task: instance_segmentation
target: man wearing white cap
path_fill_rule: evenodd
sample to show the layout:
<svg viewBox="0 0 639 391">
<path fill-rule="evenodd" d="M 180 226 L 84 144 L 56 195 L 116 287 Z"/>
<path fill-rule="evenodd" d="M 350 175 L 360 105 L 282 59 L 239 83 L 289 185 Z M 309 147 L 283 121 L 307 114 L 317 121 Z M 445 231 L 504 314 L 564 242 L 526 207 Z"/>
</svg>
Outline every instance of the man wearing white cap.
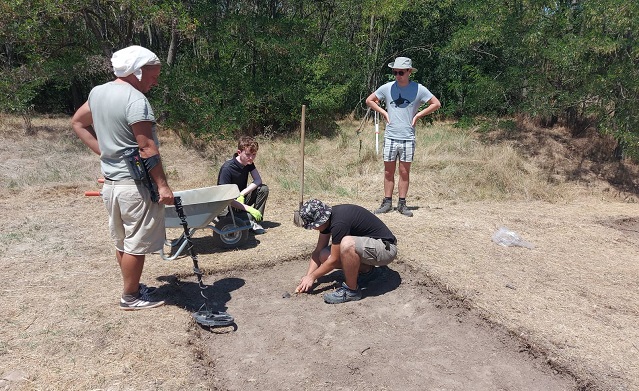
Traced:
<svg viewBox="0 0 639 391">
<path fill-rule="evenodd" d="M 92 88 L 87 101 L 77 111 L 72 119 L 72 127 L 77 136 L 93 151 L 100 156 L 101 170 L 105 180 L 101 195 L 109 215 L 109 228 L 116 247 L 116 256 L 123 279 L 123 291 L 120 301 L 120 309 L 134 310 L 161 306 L 164 302 L 153 298 L 152 294 L 155 289 L 139 283 L 145 260 L 145 254 L 160 251 L 164 245 L 165 235 L 164 205 L 174 205 L 174 195 L 166 180 L 159 153 L 155 116 L 149 102 L 144 94 L 157 84 L 161 69 L 159 58 L 148 49 L 138 46 L 131 46 L 114 53 L 111 59 L 116 80 Z M 135 165 L 131 165 L 128 158 L 130 151 L 144 167 L 152 181 L 136 172 Z"/>
<path fill-rule="evenodd" d="M 414 156 L 415 144 L 415 127 L 418 120 L 440 108 L 440 101 L 424 86 L 409 79 L 410 75 L 418 70 L 412 66 L 412 59 L 405 57 L 397 57 L 394 62 L 388 64 L 395 77 L 395 81 L 387 83 L 381 86 L 366 99 L 366 104 L 372 109 L 380 113 L 386 119 L 383 154 L 384 164 L 384 198 L 379 209 L 375 210 L 376 214 L 392 211 L 392 197 L 394 189 L 394 179 L 396 168 L 396 160 L 399 160 L 399 178 L 398 191 L 399 199 L 396 211 L 406 216 L 412 217 L 413 213 L 406 205 L 406 200 L 409 184 L 410 167 Z M 425 103 L 429 103 L 427 107 L 420 111 L 420 106 Z M 385 102 L 386 110 L 380 106 L 381 100 Z"/>
</svg>

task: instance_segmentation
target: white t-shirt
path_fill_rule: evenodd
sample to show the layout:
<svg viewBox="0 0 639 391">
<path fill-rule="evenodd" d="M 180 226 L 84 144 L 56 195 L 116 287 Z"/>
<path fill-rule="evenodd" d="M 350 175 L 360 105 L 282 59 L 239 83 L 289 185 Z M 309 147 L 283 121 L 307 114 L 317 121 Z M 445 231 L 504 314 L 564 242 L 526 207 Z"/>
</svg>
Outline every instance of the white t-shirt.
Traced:
<svg viewBox="0 0 639 391">
<path fill-rule="evenodd" d="M 88 100 L 93 119 L 93 123 L 101 153 L 100 157 L 102 173 L 105 177 L 113 180 L 132 179 L 126 162 L 123 157 L 123 152 L 128 149 L 139 147 L 130 125 L 143 121 L 149 121 L 153 123 L 153 138 L 156 144 L 159 145 L 155 126 L 156 120 L 152 109 L 145 95 L 127 83 L 111 82 L 93 88 L 89 95 Z"/>
<path fill-rule="evenodd" d="M 395 81 L 384 84 L 374 92 L 378 99 L 385 102 L 390 121 L 385 128 L 384 137 L 399 140 L 415 140 L 415 129 L 411 124 L 414 117 L 422 104 L 427 102 L 434 96 L 426 87 L 411 80 L 408 85 L 404 87 L 400 87 Z"/>
</svg>

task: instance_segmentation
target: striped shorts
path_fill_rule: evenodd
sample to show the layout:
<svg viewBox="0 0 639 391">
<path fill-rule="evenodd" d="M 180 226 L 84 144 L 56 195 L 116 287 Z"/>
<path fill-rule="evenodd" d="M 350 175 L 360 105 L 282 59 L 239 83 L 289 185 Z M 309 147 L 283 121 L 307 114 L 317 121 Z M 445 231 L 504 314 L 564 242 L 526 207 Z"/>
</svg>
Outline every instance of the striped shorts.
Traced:
<svg viewBox="0 0 639 391">
<path fill-rule="evenodd" d="M 383 158 L 385 162 L 397 161 L 398 157 L 401 162 L 412 162 L 414 157 L 415 144 L 415 140 L 394 140 L 396 139 L 384 138 Z"/>
</svg>

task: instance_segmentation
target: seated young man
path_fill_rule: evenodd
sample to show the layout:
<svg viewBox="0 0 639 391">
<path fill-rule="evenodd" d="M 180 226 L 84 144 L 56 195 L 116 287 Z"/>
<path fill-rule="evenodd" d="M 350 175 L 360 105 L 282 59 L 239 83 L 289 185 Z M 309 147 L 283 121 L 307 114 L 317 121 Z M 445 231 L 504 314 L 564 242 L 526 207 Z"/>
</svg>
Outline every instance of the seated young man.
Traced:
<svg viewBox="0 0 639 391">
<path fill-rule="evenodd" d="M 258 142 L 249 136 L 241 136 L 238 141 L 237 151 L 232 158 L 226 161 L 220 169 L 218 176 L 218 185 L 227 184 L 233 184 L 237 185 L 240 191 L 240 195 L 236 200 L 232 201 L 231 206 L 237 210 L 246 211 L 250 220 L 252 221 L 252 231 L 256 234 L 263 234 L 265 231 L 258 222 L 262 221 L 269 190 L 267 186 L 263 184 L 259 172 L 254 163 L 259 147 Z M 248 180 L 249 173 L 253 181 L 249 185 Z"/>
</svg>

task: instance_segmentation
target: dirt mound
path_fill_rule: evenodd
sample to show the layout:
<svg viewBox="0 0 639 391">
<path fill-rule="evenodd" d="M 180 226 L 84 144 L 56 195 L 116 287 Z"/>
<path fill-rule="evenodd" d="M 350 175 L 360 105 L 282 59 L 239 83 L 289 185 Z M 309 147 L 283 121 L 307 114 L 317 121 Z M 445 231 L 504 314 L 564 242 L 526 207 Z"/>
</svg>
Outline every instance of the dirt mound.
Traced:
<svg viewBox="0 0 639 391">
<path fill-rule="evenodd" d="M 627 159 L 622 159 L 622 152 L 617 142 L 612 136 L 601 134 L 591 127 L 576 135 L 567 128 L 562 126 L 545 127 L 536 125 L 526 120 L 518 119 L 515 127 L 500 128 L 496 126 L 481 136 L 485 142 L 511 142 L 523 155 L 527 156 L 539 167 L 546 171 L 549 179 L 561 182 L 569 181 L 588 186 L 595 186 L 608 185 L 616 193 L 625 197 L 631 197 L 626 192 L 632 193 L 634 198 L 639 194 L 639 165 Z"/>
</svg>

